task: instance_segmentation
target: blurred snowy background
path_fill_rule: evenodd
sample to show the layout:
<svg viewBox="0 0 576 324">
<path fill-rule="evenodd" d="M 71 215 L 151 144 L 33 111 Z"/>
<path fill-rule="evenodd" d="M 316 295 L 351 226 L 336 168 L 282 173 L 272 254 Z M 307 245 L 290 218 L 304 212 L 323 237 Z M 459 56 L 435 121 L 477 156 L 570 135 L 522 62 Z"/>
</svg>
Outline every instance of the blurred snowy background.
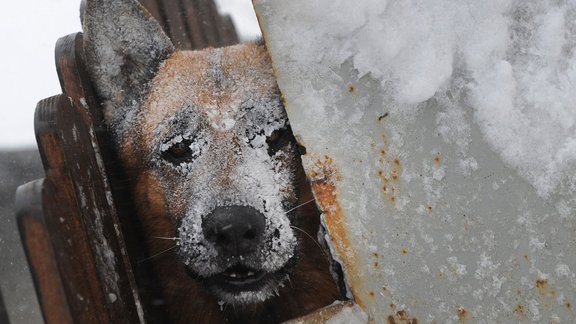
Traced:
<svg viewBox="0 0 576 324">
<path fill-rule="evenodd" d="M 61 93 L 54 62 L 54 46 L 57 39 L 63 36 L 80 31 L 79 8 L 80 0 L 7 1 L 0 12 L 0 40 L 3 50 L 0 56 L 0 93 L 4 101 L 1 108 L 0 129 L 0 254 L 3 260 L 0 264 L 0 323 L 4 323 L 9 315 L 11 323 L 40 323 L 41 319 L 34 296 L 33 287 L 21 247 L 13 210 L 14 194 L 17 186 L 43 176 L 41 161 L 36 149 L 33 125 L 34 111 L 38 100 Z M 250 0 L 216 0 L 220 13 L 231 15 L 242 40 L 252 40 L 260 37 L 260 32 Z M 6 309 L 2 305 L 3 299 Z"/>
</svg>

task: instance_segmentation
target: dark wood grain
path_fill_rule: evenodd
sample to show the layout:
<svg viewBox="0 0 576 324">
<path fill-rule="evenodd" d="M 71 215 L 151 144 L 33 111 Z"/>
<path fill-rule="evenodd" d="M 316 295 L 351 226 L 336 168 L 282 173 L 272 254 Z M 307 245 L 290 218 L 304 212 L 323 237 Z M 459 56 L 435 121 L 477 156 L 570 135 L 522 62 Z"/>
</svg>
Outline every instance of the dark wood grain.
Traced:
<svg viewBox="0 0 576 324">
<path fill-rule="evenodd" d="M 152 285 L 145 266 L 137 266 L 138 286 L 134 277 L 132 264 L 146 256 L 137 228 L 126 180 L 122 175 L 122 168 L 116 157 L 112 140 L 103 120 L 101 103 L 94 92 L 83 62 L 82 35 L 78 33 L 61 38 L 56 44 L 56 66 L 63 94 L 42 100 L 38 105 L 35 116 L 35 133 L 46 175 L 44 179 L 21 186 L 17 192 L 17 214 L 21 236 L 33 276 L 44 319 L 48 323 L 144 323 L 147 317 L 152 322 L 163 322 L 162 311 L 150 311 L 150 302 L 146 310 L 141 309 L 139 288 Z M 217 47 L 237 42 L 237 37 L 230 19 L 219 15 L 212 0 L 141 0 L 143 4 L 158 21 L 180 49 L 199 49 L 210 46 Z M 145 294 L 150 298 L 157 298 L 152 294 Z"/>
<path fill-rule="evenodd" d="M 40 101 L 37 107 L 35 117 L 35 126 L 36 136 L 46 174 L 46 178 L 36 191 L 41 202 L 36 209 L 40 211 L 36 216 L 44 225 L 49 235 L 50 248 L 57 253 L 52 256 L 48 254 L 39 254 L 32 248 L 26 248 L 28 256 L 33 255 L 46 258 L 54 258 L 59 273 L 62 279 L 62 289 L 45 288 L 37 285 L 37 290 L 40 296 L 49 291 L 54 294 L 59 291 L 63 291 L 71 317 L 76 321 L 88 323 L 108 323 L 108 318 L 104 295 L 97 279 L 97 272 L 93 259 L 92 249 L 79 213 L 78 204 L 73 182 L 68 171 L 68 162 L 65 155 L 64 144 L 59 132 L 61 122 L 58 117 L 58 112 L 64 107 L 72 105 L 63 94 Z M 52 282 L 55 280 L 44 278 L 48 273 L 32 264 L 32 269 L 38 279 L 36 283 L 45 281 Z M 53 312 L 60 313 L 53 309 L 54 304 L 41 302 L 42 311 L 47 322 Z M 27 239 L 31 236 L 24 236 L 23 240 L 27 245 Z M 16 200 L 20 199 L 18 191 Z M 23 203 L 16 206 L 25 206 Z"/>
<path fill-rule="evenodd" d="M 58 120 L 62 122 L 59 134 L 62 139 L 68 170 L 72 179 L 76 196 L 79 197 L 79 208 L 90 244 L 93 248 L 94 259 L 98 272 L 100 284 L 104 293 L 106 305 L 111 319 L 125 323 L 134 323 L 140 321 L 139 309 L 140 301 L 129 260 L 127 256 L 122 232 L 110 186 L 100 144 L 107 140 L 98 138 L 97 127 L 103 129 L 102 113 L 94 95 L 90 82 L 82 61 L 82 35 L 78 33 L 61 38 L 56 44 L 56 56 L 57 70 L 64 93 L 72 104 L 60 106 Z"/>
<path fill-rule="evenodd" d="M 44 321 L 49 324 L 56 323 L 68 324 L 73 323 L 72 318 L 64 290 L 62 278 L 60 274 L 56 256 L 51 241 L 49 232 L 44 221 L 42 195 L 44 178 L 19 187 L 16 196 L 16 204 L 18 225 L 23 245 L 27 253 L 27 257 L 31 272 L 37 291 Z"/>
<path fill-rule="evenodd" d="M 152 14 L 172 40 L 176 47 L 181 50 L 200 49 L 208 47 L 219 47 L 236 44 L 239 40 L 232 21 L 229 16 L 220 15 L 215 4 L 212 0 L 141 0 L 142 5 Z"/>
</svg>

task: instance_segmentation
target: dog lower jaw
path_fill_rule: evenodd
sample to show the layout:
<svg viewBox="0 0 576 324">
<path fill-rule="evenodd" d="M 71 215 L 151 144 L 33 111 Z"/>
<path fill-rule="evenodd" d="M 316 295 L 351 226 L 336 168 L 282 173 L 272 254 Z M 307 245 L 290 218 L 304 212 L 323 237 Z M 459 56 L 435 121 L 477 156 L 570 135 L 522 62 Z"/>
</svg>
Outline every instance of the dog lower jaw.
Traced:
<svg viewBox="0 0 576 324">
<path fill-rule="evenodd" d="M 228 304 L 236 306 L 245 306 L 262 303 L 271 298 L 279 295 L 280 291 L 290 279 L 289 274 L 293 266 L 293 262 L 289 262 L 281 268 L 273 272 L 268 272 L 261 270 L 257 270 L 242 266 L 237 265 L 229 268 L 222 272 L 208 277 L 202 277 L 195 275 L 192 271 L 188 271 L 191 276 L 197 280 L 213 295 L 218 299 L 221 306 Z"/>
<path fill-rule="evenodd" d="M 274 275 L 273 278 L 266 274 L 264 279 L 263 277 L 257 289 L 243 289 L 231 290 L 218 285 L 210 288 L 211 292 L 219 299 L 219 303 L 222 307 L 226 304 L 237 306 L 258 304 L 262 303 L 271 298 L 279 295 L 279 291 L 284 287 L 289 278 L 289 274 Z"/>
</svg>

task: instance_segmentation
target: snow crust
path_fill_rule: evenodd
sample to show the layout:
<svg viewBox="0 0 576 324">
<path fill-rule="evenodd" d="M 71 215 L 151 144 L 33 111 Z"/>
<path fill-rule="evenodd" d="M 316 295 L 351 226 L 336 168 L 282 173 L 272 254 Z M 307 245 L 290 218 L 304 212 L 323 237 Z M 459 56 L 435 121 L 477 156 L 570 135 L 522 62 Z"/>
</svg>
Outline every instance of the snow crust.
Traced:
<svg viewBox="0 0 576 324">
<path fill-rule="evenodd" d="M 308 24 L 293 27 L 296 32 L 286 36 L 299 38 L 287 42 L 311 44 L 299 48 L 299 52 L 290 54 L 296 68 L 321 62 L 327 66 L 340 66 L 346 61 L 350 61 L 361 77 L 366 74 L 378 80 L 391 112 L 409 117 L 424 102 L 432 98 L 472 109 L 474 118 L 487 142 L 508 165 L 517 169 L 535 188 L 541 197 L 548 197 L 557 190 L 561 182 L 567 179 L 569 188 L 576 187 L 576 181 L 573 175 L 576 168 L 576 92 L 574 88 L 576 80 L 576 1 L 448 0 L 431 1 L 367 0 L 360 6 L 354 2 L 340 1 L 319 3 L 315 2 L 304 2 L 280 4 L 289 12 L 291 6 L 299 6 L 302 20 L 324 17 L 311 30 Z M 457 112 L 439 121 L 439 132 L 449 140 L 457 141 L 465 149 L 467 130 Z M 474 169 L 474 160 L 463 163 L 463 168 Z"/>
<path fill-rule="evenodd" d="M 197 274 L 204 277 L 209 277 L 237 264 L 260 270 L 275 272 L 285 265 L 294 255 L 296 237 L 290 226 L 289 210 L 295 202 L 294 161 L 297 153 L 294 145 L 288 144 L 277 150 L 271 150 L 267 140 L 274 132 L 289 127 L 285 110 L 280 101 L 273 75 L 265 61 L 254 60 L 242 69 L 227 70 L 228 64 L 247 52 L 251 57 L 264 54 L 264 48 L 254 45 L 239 45 L 226 48 L 206 50 L 202 52 L 181 52 L 168 60 L 161 69 L 161 76 L 155 79 L 150 95 L 150 103 L 139 114 L 137 118 L 154 120 L 150 146 L 150 160 L 161 182 L 171 194 L 166 197 L 170 209 L 181 222 L 178 228 L 179 251 L 185 263 Z M 204 236 L 202 225 L 216 207 L 250 206 L 264 215 L 266 223 L 261 244 L 255 253 L 237 258 L 226 259 L 218 254 L 218 250 Z M 190 77 L 192 68 L 183 64 L 171 64 L 169 60 L 181 62 L 193 57 L 192 62 L 205 61 L 201 83 Z M 165 155 L 173 146 L 187 144 L 189 149 L 189 157 L 182 160 L 165 159 Z M 265 290 L 265 294 L 239 295 L 233 297 L 236 302 L 244 300 L 260 301 L 274 294 L 281 282 Z M 210 100 L 202 100 L 202 93 L 210 94 Z M 169 113 L 165 106 L 177 107 Z"/>
<path fill-rule="evenodd" d="M 368 323 L 368 316 L 356 303 L 351 307 L 345 307 L 338 313 L 326 321 L 326 324 L 361 324 Z"/>
<path fill-rule="evenodd" d="M 245 102 L 243 106 L 234 108 L 236 112 L 228 112 L 236 117 L 236 121 L 230 129 L 220 129 L 217 124 L 210 123 L 218 132 L 197 132 L 193 136 L 187 128 L 182 135 L 171 120 L 183 120 L 198 115 L 187 110 L 157 126 L 164 133 L 177 133 L 165 143 L 159 143 L 159 151 L 163 152 L 185 139 L 195 139 L 189 144 L 195 158 L 191 161 L 174 165 L 158 157 L 157 162 L 177 171 L 180 175 L 190 180 L 192 185 L 185 189 L 190 198 L 187 212 L 178 230 L 180 239 L 179 244 L 186 263 L 201 275 L 208 276 L 224 270 L 228 265 L 217 261 L 218 253 L 214 247 L 206 244 L 202 228 L 203 219 L 217 206 L 251 206 L 266 216 L 265 243 L 267 247 L 260 249 L 262 253 L 253 259 L 241 260 L 246 264 L 272 272 L 282 267 L 292 256 L 296 240 L 283 204 L 294 190 L 293 185 L 293 175 L 288 161 L 295 152 L 295 148 L 291 147 L 288 152 L 281 150 L 270 156 L 266 139 L 275 130 L 287 126 L 284 112 L 278 104 L 252 99 Z M 219 183 L 223 170 L 232 168 L 225 183 Z M 230 137 L 239 138 L 239 143 L 234 144 Z M 222 139 L 222 130 L 230 134 Z M 193 122 L 187 126 L 194 130 Z M 205 187 L 197 184 L 211 184 Z M 207 114 L 206 120 L 213 119 Z"/>
</svg>

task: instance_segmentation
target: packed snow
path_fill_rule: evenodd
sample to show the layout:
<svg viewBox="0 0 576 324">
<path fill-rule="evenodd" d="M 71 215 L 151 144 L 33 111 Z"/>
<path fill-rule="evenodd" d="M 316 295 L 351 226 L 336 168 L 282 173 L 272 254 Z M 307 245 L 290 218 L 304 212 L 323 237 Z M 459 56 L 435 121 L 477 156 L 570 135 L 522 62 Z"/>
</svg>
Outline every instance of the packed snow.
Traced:
<svg viewBox="0 0 576 324">
<path fill-rule="evenodd" d="M 411 114 L 422 103 L 432 98 L 441 100 L 448 90 L 453 97 L 453 102 L 463 97 L 465 105 L 470 107 L 485 139 L 507 164 L 515 168 L 533 185 L 543 198 L 553 194 L 563 179 L 569 179 L 571 187 L 576 184 L 573 174 L 576 167 L 576 93 L 573 89 L 576 81 L 576 1 L 511 0 L 463 1 L 446 0 L 432 1 L 417 0 L 413 1 L 369 0 L 359 9 L 357 3 L 338 1 L 325 3 L 309 2 L 298 3 L 303 21 L 325 15 L 324 19 L 317 21 L 312 30 L 307 23 L 293 27 L 299 41 L 315 45 L 299 48 L 299 52 L 290 54 L 296 67 L 322 62 L 325 66 L 339 66 L 349 59 L 360 76 L 369 75 L 379 81 L 392 113 Z M 447 118 L 438 125 L 444 136 L 458 135 L 457 131 L 464 126 L 461 119 L 456 118 L 446 125 Z M 466 137 L 460 137 L 460 145 L 466 145 Z M 282 4 L 287 11 L 292 4 Z"/>
</svg>

